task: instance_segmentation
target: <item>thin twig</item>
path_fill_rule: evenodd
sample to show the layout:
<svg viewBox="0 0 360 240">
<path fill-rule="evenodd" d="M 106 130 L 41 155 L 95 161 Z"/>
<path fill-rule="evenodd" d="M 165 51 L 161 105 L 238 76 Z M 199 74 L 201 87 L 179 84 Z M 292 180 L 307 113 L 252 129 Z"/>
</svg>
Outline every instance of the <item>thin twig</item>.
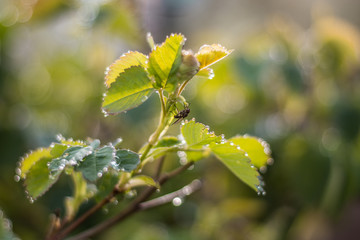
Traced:
<svg viewBox="0 0 360 240">
<path fill-rule="evenodd" d="M 97 234 L 109 228 L 125 219 L 129 216 L 141 210 L 141 203 L 147 199 L 155 192 L 157 188 L 153 187 L 148 187 L 145 191 L 134 200 L 132 204 L 117 215 L 89 229 L 70 238 L 69 240 L 76 240 L 85 239 L 89 237 Z M 174 177 L 187 169 L 194 164 L 190 162 L 170 172 L 163 175 L 159 178 L 159 184 L 161 185 L 171 178 Z M 64 235 L 58 239 L 61 239 L 67 235 Z"/>
<path fill-rule="evenodd" d="M 200 180 L 196 179 L 191 183 L 185 186 L 181 189 L 171 193 L 162 196 L 139 204 L 139 211 L 141 211 L 163 205 L 172 201 L 176 198 L 183 198 L 187 196 L 200 189 L 202 185 Z"/>
<path fill-rule="evenodd" d="M 166 155 L 162 156 L 159 160 L 158 164 L 154 177 L 155 180 L 159 179 L 161 173 L 165 158 L 165 156 Z"/>
</svg>

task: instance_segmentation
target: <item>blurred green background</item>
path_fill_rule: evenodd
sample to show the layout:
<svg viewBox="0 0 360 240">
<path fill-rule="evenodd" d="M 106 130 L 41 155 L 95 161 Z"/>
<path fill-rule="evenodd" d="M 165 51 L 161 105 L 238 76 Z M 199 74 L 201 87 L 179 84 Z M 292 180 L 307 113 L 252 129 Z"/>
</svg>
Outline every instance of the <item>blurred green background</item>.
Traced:
<svg viewBox="0 0 360 240">
<path fill-rule="evenodd" d="M 195 168 L 178 177 L 164 187 L 163 192 L 177 189 L 199 177 L 205 182 L 202 190 L 186 199 L 181 206 L 175 207 L 170 204 L 137 215 L 93 239 L 126 239 L 130 240 L 153 239 L 187 239 L 258 240 L 297 239 L 301 240 L 360 239 L 360 204 L 360 32 L 359 4 L 356 0 L 332 1 L 284 1 L 157 0 L 0 0 L 0 208 L 12 222 L 14 232 L 20 239 L 41 239 L 46 232 L 50 213 L 63 205 L 62 198 L 71 193 L 71 182 L 65 177 L 50 191 L 33 204 L 26 199 L 22 184 L 14 181 L 15 170 L 18 159 L 31 149 L 49 145 L 58 133 L 77 139 L 98 138 L 105 143 L 120 137 L 124 139 L 123 146 L 137 151 L 157 125 L 159 105 L 155 95 L 138 108 L 117 116 L 104 117 L 100 111 L 104 72 L 107 66 L 127 50 L 137 50 L 147 54 L 149 50 L 145 40 L 146 33 L 151 31 L 156 42 L 162 42 L 171 32 L 181 32 L 188 38 L 185 48 L 196 51 L 203 44 L 219 43 L 235 51 L 224 61 L 215 65 L 215 78 L 211 80 L 193 79 L 184 94 L 191 104 L 191 116 L 208 125 L 217 133 L 224 133 L 226 137 L 246 133 L 263 138 L 269 142 L 275 162 L 264 175 L 267 195 L 260 198 L 219 163 L 210 158 L 198 162 Z M 118 211 L 118 207 L 112 206 L 87 221 L 85 228 Z M 167 158 L 166 168 L 170 169 L 178 165 L 177 156 Z M 178 127 L 172 127 L 171 132 L 176 133 Z"/>
</svg>

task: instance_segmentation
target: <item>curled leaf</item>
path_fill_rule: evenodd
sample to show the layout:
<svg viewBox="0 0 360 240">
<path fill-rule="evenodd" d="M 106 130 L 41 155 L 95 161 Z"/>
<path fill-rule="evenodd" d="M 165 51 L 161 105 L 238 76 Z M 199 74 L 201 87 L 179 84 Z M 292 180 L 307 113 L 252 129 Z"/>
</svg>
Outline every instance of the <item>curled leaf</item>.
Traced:
<svg viewBox="0 0 360 240">
<path fill-rule="evenodd" d="M 214 44 L 210 45 L 203 45 L 195 55 L 198 60 L 200 64 L 200 70 L 201 70 L 210 66 L 213 64 L 229 55 L 233 50 L 228 50 L 224 47 L 219 44 Z"/>
</svg>

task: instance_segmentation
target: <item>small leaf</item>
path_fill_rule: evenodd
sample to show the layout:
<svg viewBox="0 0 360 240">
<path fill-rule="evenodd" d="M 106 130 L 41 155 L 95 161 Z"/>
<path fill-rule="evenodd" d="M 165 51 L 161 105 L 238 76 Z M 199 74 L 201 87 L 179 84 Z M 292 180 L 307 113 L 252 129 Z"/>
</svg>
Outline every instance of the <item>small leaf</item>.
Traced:
<svg viewBox="0 0 360 240">
<path fill-rule="evenodd" d="M 125 171 L 130 172 L 136 168 L 140 162 L 140 158 L 138 154 L 129 150 L 117 150 L 116 155 L 115 162 L 112 166 L 115 170 L 120 171 Z"/>
<path fill-rule="evenodd" d="M 213 69 L 211 68 L 204 68 L 198 72 L 196 76 L 200 77 L 204 77 L 208 79 L 213 79 L 215 75 Z"/>
<path fill-rule="evenodd" d="M 199 123 L 197 123 L 193 120 L 190 121 L 185 123 L 181 128 L 181 132 L 187 145 L 187 148 L 194 149 L 194 150 L 199 149 L 204 149 L 204 151 L 196 152 L 192 152 L 190 151 L 185 153 L 187 161 L 196 161 L 206 156 L 207 154 L 206 149 L 206 145 L 207 145 L 213 142 L 219 142 L 221 139 L 221 137 L 217 136 L 213 133 L 209 133 L 209 128 L 203 124 Z"/>
<path fill-rule="evenodd" d="M 28 154 L 21 160 L 20 164 L 20 168 L 21 174 L 20 173 L 21 178 L 25 179 L 27 174 L 32 166 L 34 165 L 43 158 L 45 157 L 49 157 L 51 156 L 50 152 L 50 148 L 40 148 Z"/>
<path fill-rule="evenodd" d="M 185 42 L 185 37 L 180 34 L 173 34 L 167 38 L 163 44 L 159 46 L 156 46 L 154 50 L 150 53 L 149 60 L 149 64 L 148 69 L 149 73 L 155 77 L 155 88 L 164 88 L 168 80 L 172 74 L 174 74 L 181 63 L 181 54 L 182 48 Z"/>
<path fill-rule="evenodd" d="M 66 166 L 71 165 L 69 166 L 74 166 L 78 164 L 80 162 L 87 156 L 93 153 L 93 149 L 94 150 L 92 146 L 82 147 L 84 146 L 75 146 L 69 148 L 65 150 L 61 156 L 50 161 L 49 166 L 49 168 L 52 174 L 58 171 L 62 171 L 65 167 Z"/>
<path fill-rule="evenodd" d="M 127 69 L 134 66 L 140 66 L 144 67 L 146 66 L 147 56 L 143 54 L 136 51 L 134 52 L 129 52 L 124 54 L 111 65 L 107 68 L 105 79 L 105 83 L 108 88 L 116 80 L 119 75 Z"/>
<path fill-rule="evenodd" d="M 160 185 L 156 182 L 151 177 L 143 175 L 137 175 L 139 176 L 132 177 L 125 186 L 126 189 L 131 189 L 135 187 L 144 186 L 150 186 L 158 188 L 160 188 Z"/>
<path fill-rule="evenodd" d="M 209 127 L 208 127 L 201 123 L 196 123 L 194 119 L 190 121 L 185 123 L 181 128 L 181 133 L 184 138 L 185 141 L 189 148 L 199 147 L 200 146 L 201 147 L 212 142 L 217 142 L 221 140 L 221 137 L 215 135 L 213 132 L 209 133 Z"/>
<path fill-rule="evenodd" d="M 154 148 L 165 147 L 171 147 L 173 146 L 181 143 L 178 139 L 177 137 L 171 136 L 166 136 L 164 137 L 158 141 L 158 142 L 154 147 Z"/>
<path fill-rule="evenodd" d="M 111 85 L 104 96 L 102 107 L 104 111 L 110 114 L 115 114 L 135 107 L 143 103 L 152 94 L 153 90 L 152 84 L 150 80 L 147 75 L 146 71 L 142 67 L 136 66 L 125 70 Z"/>
<path fill-rule="evenodd" d="M 51 148 L 51 151 L 50 152 L 52 157 L 55 158 L 59 157 L 63 154 L 65 150 L 69 148 L 68 145 L 61 144 L 59 143 L 54 143 L 56 144 L 53 143 L 50 148 Z"/>
<path fill-rule="evenodd" d="M 247 152 L 252 164 L 253 164 L 258 168 L 259 168 L 266 165 L 268 161 L 271 157 L 270 155 L 271 153 L 270 148 L 268 143 L 267 143 L 263 140 L 255 137 L 249 136 L 237 136 L 230 139 L 229 140 L 246 152 Z"/>
<path fill-rule="evenodd" d="M 45 193 L 57 180 L 60 175 L 61 171 L 57 172 L 55 175 L 51 175 L 47 165 L 51 158 L 47 157 L 43 157 L 32 166 L 28 172 L 25 180 L 25 184 L 27 192 L 34 200 Z"/>
<path fill-rule="evenodd" d="M 201 70 L 210 66 L 220 60 L 229 55 L 233 50 L 228 50 L 219 44 L 213 44 L 211 45 L 203 45 L 195 55 L 198 60 L 200 63 L 200 70 Z"/>
<path fill-rule="evenodd" d="M 249 158 L 247 157 L 245 152 L 235 145 L 229 142 L 225 142 L 220 144 L 212 143 L 210 144 L 210 148 L 216 157 L 231 171 L 241 180 L 256 191 L 259 192 L 263 192 L 262 186 L 262 182 L 260 180 L 260 176 L 256 168 L 252 166 Z"/>
<path fill-rule="evenodd" d="M 115 149 L 114 148 L 109 146 L 105 146 L 105 147 L 99 149 L 95 151 L 91 154 L 84 158 L 84 159 L 77 168 L 77 170 L 82 172 L 83 176 L 90 181 L 94 181 L 98 178 L 102 176 L 102 174 L 114 159 L 114 153 Z"/>
</svg>

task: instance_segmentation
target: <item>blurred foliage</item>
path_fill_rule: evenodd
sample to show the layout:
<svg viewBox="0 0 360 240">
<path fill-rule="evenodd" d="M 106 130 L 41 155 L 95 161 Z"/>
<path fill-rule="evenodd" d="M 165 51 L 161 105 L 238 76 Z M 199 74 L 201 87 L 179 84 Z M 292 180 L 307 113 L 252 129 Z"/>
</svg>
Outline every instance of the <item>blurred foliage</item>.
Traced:
<svg viewBox="0 0 360 240">
<path fill-rule="evenodd" d="M 191 170 L 163 189 L 165 191 L 183 186 L 199 175 L 203 176 L 204 186 L 201 192 L 187 199 L 180 207 L 165 206 L 142 213 L 105 233 L 97 239 L 226 239 L 355 239 L 360 230 L 355 227 L 359 220 L 360 173 L 360 39 L 358 30 L 349 24 L 333 17 L 323 17 L 315 20 L 307 30 L 280 20 L 274 20 L 264 29 L 233 45 L 235 50 L 231 57 L 216 67 L 216 75 L 213 80 L 193 79 L 184 93 L 191 103 L 191 117 L 210 125 L 217 132 L 224 132 L 227 138 L 238 132 L 262 137 L 270 144 L 275 162 L 265 175 L 267 197 L 259 197 L 238 180 L 217 161 L 201 161 Z M 55 190 L 31 205 L 24 196 L 22 188 L 13 178 L 17 160 L 29 149 L 48 145 L 58 132 L 79 139 L 88 136 L 110 142 L 120 136 L 126 140 L 126 147 L 138 150 L 157 122 L 157 113 L 150 106 L 159 103 L 152 97 L 138 108 L 116 117 L 104 118 L 100 110 L 104 71 L 110 63 L 128 49 L 139 49 L 147 51 L 138 13 L 132 1 L 30 0 L 5 0 L 0 2 L 0 149 L 1 155 L 0 194 L 0 206 L 13 223 L 13 230 L 21 239 L 38 239 L 45 234 L 49 214 L 63 205 L 62 199 L 71 193 L 69 180 L 61 179 Z M 167 160 L 165 168 L 173 168 L 178 158 L 174 156 Z M 105 213 L 101 213 L 88 222 L 89 226 L 103 218 Z M 118 209 L 110 205 L 108 215 Z"/>
</svg>

